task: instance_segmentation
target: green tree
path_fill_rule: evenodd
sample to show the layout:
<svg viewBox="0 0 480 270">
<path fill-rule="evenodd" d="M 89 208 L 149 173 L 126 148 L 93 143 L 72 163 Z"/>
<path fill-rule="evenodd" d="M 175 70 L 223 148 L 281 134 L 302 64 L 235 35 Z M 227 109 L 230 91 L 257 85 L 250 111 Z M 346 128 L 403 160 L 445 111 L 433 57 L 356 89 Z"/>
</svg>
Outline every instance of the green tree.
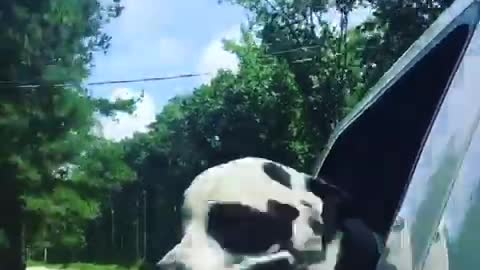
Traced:
<svg viewBox="0 0 480 270">
<path fill-rule="evenodd" d="M 78 227 L 72 225 L 77 221 L 73 218 L 78 214 L 80 219 L 93 216 L 96 204 L 85 199 L 56 173 L 61 168 L 81 154 L 89 143 L 91 129 L 94 124 L 94 112 L 98 111 L 103 113 L 115 110 L 130 110 L 134 102 L 120 102 L 109 105 L 88 96 L 86 91 L 81 86 L 82 80 L 87 76 L 94 51 L 108 49 L 110 37 L 101 32 L 101 25 L 111 17 L 118 16 L 122 8 L 116 0 L 110 6 L 103 6 L 95 0 L 79 1 L 65 0 L 17 1 L 5 0 L 0 5 L 0 39 L 2 43 L 0 50 L 2 61 L 0 65 L 0 77 L 2 90 L 0 94 L 0 137 L 4 146 L 0 151 L 0 173 L 3 187 L 0 193 L 2 200 L 0 211 L 2 218 L 0 226 L 6 233 L 8 240 L 8 248 L 1 250 L 0 269 L 24 269 L 22 254 L 24 232 L 34 232 L 34 227 L 26 228 L 30 221 L 41 219 L 47 221 L 46 224 L 56 224 L 54 230 L 61 228 L 65 234 L 61 241 L 63 245 L 71 246 L 78 242 Z M 63 224 L 59 221 L 66 216 L 70 217 Z M 20 83 L 34 85 L 21 88 Z M 52 207 L 52 203 L 59 203 L 59 207 Z"/>
<path fill-rule="evenodd" d="M 228 2 L 243 6 L 253 14 L 251 22 L 252 28 L 269 54 L 286 61 L 288 68 L 293 75 L 302 97 L 304 106 L 304 121 L 307 131 L 307 141 L 313 145 L 313 154 L 319 151 L 326 142 L 332 130 L 348 111 L 364 94 L 363 67 L 359 58 L 360 54 L 358 47 L 361 37 L 358 32 L 347 31 L 347 25 L 343 24 L 341 29 L 334 29 L 327 21 L 325 15 L 331 8 L 336 8 L 344 13 L 346 18 L 351 10 L 360 5 L 359 1 L 338 1 L 337 6 L 330 5 L 327 1 L 293 1 L 271 0 L 266 1 L 250 0 L 232 0 Z"/>
<path fill-rule="evenodd" d="M 368 67 L 366 77 L 367 87 L 371 87 L 391 66 L 408 48 L 437 18 L 441 13 L 452 4 L 454 0 L 414 1 L 416 0 L 396 1 L 365 0 L 363 1 L 369 3 L 374 11 L 373 16 L 366 22 L 360 26 L 361 31 L 365 34 L 365 45 L 363 49 L 362 60 L 362 64 Z"/>
<path fill-rule="evenodd" d="M 101 256 L 95 256 L 94 250 L 101 254 L 108 252 L 103 256 L 115 254 L 116 250 L 114 245 L 115 239 L 110 237 L 115 235 L 115 227 L 112 219 L 109 225 L 104 227 L 98 226 L 102 214 L 112 218 L 109 214 L 116 212 L 115 196 L 135 180 L 136 176 L 134 172 L 126 162 L 126 153 L 123 144 L 114 142 L 99 138 L 92 138 L 89 145 L 86 150 L 75 162 L 76 167 L 72 172 L 70 180 L 75 187 L 75 191 L 82 195 L 85 204 L 89 204 L 90 200 L 95 206 L 94 215 L 84 216 L 76 215 L 82 222 L 74 222 L 78 227 L 77 232 L 82 241 L 77 243 L 74 247 L 78 251 L 84 251 L 89 253 L 84 255 L 85 259 L 103 258 Z M 65 250 L 66 246 L 56 245 L 61 250 Z M 67 222 L 71 223 L 71 221 L 67 219 Z M 98 248 L 103 247 L 103 251 Z"/>
<path fill-rule="evenodd" d="M 227 43 L 227 48 L 236 54 L 240 60 L 240 67 L 237 75 L 229 72 L 221 72 L 209 85 L 205 85 L 195 90 L 192 98 L 184 101 L 182 105 L 184 111 L 187 124 L 183 126 L 184 134 L 188 135 L 184 140 L 194 144 L 182 155 L 187 157 L 191 149 L 207 156 L 197 156 L 189 162 L 197 162 L 197 168 L 202 169 L 235 158 L 248 155 L 258 155 L 279 160 L 283 162 L 302 167 L 305 161 L 300 159 L 308 152 L 307 146 L 301 144 L 305 135 L 305 128 L 302 124 L 303 110 L 303 101 L 293 76 L 284 62 L 268 56 L 263 47 L 256 45 L 252 36 L 245 31 L 241 44 Z"/>
</svg>

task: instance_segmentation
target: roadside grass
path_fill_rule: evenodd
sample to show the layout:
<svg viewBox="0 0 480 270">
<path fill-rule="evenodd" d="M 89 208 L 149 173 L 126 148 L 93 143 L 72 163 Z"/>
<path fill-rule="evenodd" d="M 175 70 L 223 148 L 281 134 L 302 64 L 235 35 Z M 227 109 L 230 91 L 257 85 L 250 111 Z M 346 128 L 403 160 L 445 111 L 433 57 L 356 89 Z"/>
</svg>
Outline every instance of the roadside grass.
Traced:
<svg viewBox="0 0 480 270">
<path fill-rule="evenodd" d="M 42 266 L 48 269 L 57 270 L 138 270 L 143 269 L 140 267 L 140 263 L 130 267 L 108 264 L 102 264 L 80 263 L 80 262 L 64 264 L 46 264 L 41 262 L 33 261 L 29 261 L 27 264 L 27 270 L 28 270 L 28 267 Z"/>
</svg>

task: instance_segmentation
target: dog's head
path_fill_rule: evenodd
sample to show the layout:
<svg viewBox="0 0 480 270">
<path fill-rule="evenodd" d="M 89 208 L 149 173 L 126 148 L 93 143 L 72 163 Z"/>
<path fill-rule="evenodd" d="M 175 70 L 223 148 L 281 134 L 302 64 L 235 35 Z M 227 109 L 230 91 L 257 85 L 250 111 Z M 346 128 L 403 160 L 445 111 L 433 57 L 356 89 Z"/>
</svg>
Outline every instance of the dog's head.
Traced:
<svg viewBox="0 0 480 270">
<path fill-rule="evenodd" d="M 307 258 L 321 260 L 321 253 L 332 240 L 335 234 L 339 216 L 338 212 L 339 206 L 346 197 L 337 187 L 288 167 L 269 160 L 258 158 L 243 158 L 210 168 L 196 177 L 184 194 L 184 234 L 182 240 L 156 264 L 161 269 L 212 270 L 237 269 L 296 269 L 306 262 Z"/>
</svg>

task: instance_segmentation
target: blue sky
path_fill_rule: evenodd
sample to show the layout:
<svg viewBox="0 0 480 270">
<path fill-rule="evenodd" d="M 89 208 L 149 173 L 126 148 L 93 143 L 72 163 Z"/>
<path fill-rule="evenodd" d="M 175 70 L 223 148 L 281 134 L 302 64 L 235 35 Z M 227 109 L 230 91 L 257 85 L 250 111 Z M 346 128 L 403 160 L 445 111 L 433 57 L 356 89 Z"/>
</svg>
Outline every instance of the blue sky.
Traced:
<svg viewBox="0 0 480 270">
<path fill-rule="evenodd" d="M 90 81 L 161 76 L 202 71 L 212 66 L 201 66 L 202 62 L 221 62 L 223 59 L 212 59 L 204 60 L 205 52 L 227 33 L 238 29 L 241 22 L 245 20 L 245 13 L 241 8 L 227 4 L 219 5 L 216 0 L 197 0 L 193 1 L 179 0 L 123 0 L 122 2 L 125 7 L 124 13 L 105 27 L 105 31 L 113 37 L 112 45 L 107 55 L 98 54 L 95 59 L 96 67 L 91 74 Z M 154 100 L 160 104 L 164 103 L 168 98 L 178 92 L 184 91 L 198 85 L 199 79 L 183 79 L 181 80 L 157 82 L 142 84 L 118 85 L 114 87 L 144 88 L 150 91 Z M 96 94 L 108 96 L 112 86 L 95 87 Z"/>
<path fill-rule="evenodd" d="M 239 7 L 226 4 L 219 5 L 216 0 L 197 0 L 193 1 L 181 0 L 122 0 L 125 9 L 122 15 L 105 26 L 105 31 L 113 37 L 111 47 L 107 54 L 99 53 L 95 56 L 95 66 L 88 81 L 120 80 L 173 75 L 178 74 L 211 72 L 221 68 L 235 68 L 236 60 L 234 56 L 222 51 L 221 38 L 236 38 L 239 34 L 240 24 L 246 20 L 246 12 Z M 146 96 L 135 115 L 119 115 L 119 122 L 114 122 L 102 118 L 105 136 L 116 140 L 130 135 L 135 131 L 143 131 L 145 125 L 152 121 L 155 115 L 169 99 L 176 95 L 192 91 L 195 87 L 208 80 L 208 76 L 184 79 L 143 83 L 134 83 L 91 87 L 94 95 L 112 98 L 136 95 L 144 89 Z"/>
</svg>

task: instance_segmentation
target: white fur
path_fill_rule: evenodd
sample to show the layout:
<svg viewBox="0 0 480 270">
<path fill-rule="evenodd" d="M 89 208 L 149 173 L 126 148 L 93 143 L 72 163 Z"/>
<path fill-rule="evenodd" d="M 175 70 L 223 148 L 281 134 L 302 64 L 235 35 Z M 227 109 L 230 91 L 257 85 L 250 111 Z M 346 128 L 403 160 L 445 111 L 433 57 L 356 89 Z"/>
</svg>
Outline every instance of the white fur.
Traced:
<svg viewBox="0 0 480 270">
<path fill-rule="evenodd" d="M 307 175 L 281 164 L 275 163 L 286 170 L 291 176 L 291 189 L 271 179 L 263 170 L 263 164 L 271 161 L 263 158 L 247 157 L 212 167 L 199 174 L 184 193 L 184 211 L 188 211 L 190 215 L 189 219 L 184 221 L 184 236 L 181 242 L 162 259 L 160 263 L 177 261 L 186 265 L 188 269 L 197 270 L 211 270 L 232 269 L 240 267 L 233 264 L 233 259 L 238 258 L 237 254 L 230 254 L 224 250 L 212 239 L 206 234 L 206 224 L 208 216 L 209 202 L 213 201 L 224 202 L 239 202 L 262 211 L 267 211 L 267 200 L 272 199 L 296 207 L 300 213 L 293 226 L 294 234 L 292 241 L 296 249 L 301 250 L 309 249 L 313 246 L 320 251 L 321 249 L 319 237 L 314 234 L 307 221 L 311 216 L 321 222 L 320 215 L 323 208 L 322 200 L 306 190 L 305 180 Z M 303 205 L 302 201 L 312 205 L 313 209 Z M 242 260 L 250 260 L 245 255 Z"/>
</svg>

